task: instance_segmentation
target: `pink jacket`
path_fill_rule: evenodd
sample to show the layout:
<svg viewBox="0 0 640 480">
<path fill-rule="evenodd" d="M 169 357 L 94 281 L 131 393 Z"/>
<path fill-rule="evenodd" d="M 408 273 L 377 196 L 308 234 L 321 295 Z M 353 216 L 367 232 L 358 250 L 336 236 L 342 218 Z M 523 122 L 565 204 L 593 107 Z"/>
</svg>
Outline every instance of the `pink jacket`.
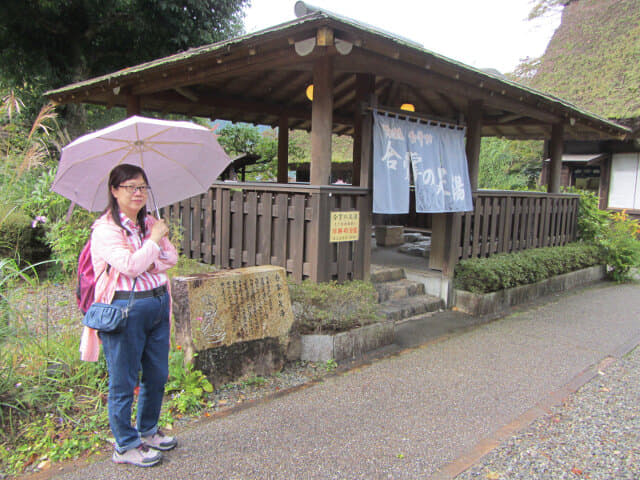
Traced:
<svg viewBox="0 0 640 480">
<path fill-rule="evenodd" d="M 95 221 L 92 227 L 93 231 L 91 237 L 91 252 L 94 271 L 99 276 L 95 288 L 95 302 L 110 303 L 114 296 L 119 274 L 123 273 L 129 276 L 137 276 L 146 271 L 153 262 L 154 268 L 150 273 L 163 273 L 176 264 L 178 256 L 176 249 L 166 237 L 162 238 L 159 245 L 151 240 L 146 240 L 136 252 L 129 243 L 125 231 L 114 223 L 109 211 Z M 98 361 L 100 342 L 96 331 L 84 326 L 80 344 L 81 359 L 87 361 Z M 146 228 L 150 229 L 156 220 L 153 216 L 147 216 L 145 220 Z M 99 275 L 108 265 L 112 265 L 109 270 Z M 160 259 L 161 249 L 163 254 Z"/>
</svg>

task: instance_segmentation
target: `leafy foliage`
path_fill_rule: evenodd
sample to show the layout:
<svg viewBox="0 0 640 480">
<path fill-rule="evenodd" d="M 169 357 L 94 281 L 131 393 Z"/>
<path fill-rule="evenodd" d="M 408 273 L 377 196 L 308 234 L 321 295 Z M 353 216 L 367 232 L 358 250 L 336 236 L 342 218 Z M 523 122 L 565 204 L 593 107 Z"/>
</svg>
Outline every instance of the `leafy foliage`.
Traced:
<svg viewBox="0 0 640 480">
<path fill-rule="evenodd" d="M 528 20 L 532 20 L 543 16 L 551 12 L 562 8 L 572 0 L 535 0 L 534 4 L 528 16 Z"/>
<path fill-rule="evenodd" d="M 228 154 L 233 157 L 243 153 L 253 154 L 260 157 L 257 163 L 248 167 L 246 180 L 257 180 L 266 181 L 275 179 L 277 175 L 277 158 L 278 148 L 277 131 L 270 129 L 259 130 L 256 126 L 240 123 L 226 126 L 219 131 L 218 141 Z M 289 137 L 288 154 L 290 161 L 294 161 L 303 155 L 303 151 L 294 138 Z"/>
<path fill-rule="evenodd" d="M 475 258 L 460 261 L 455 268 L 455 276 L 454 280 L 456 288 L 477 293 L 487 293 L 537 282 L 550 277 L 595 265 L 602 264 L 599 247 L 584 243 L 574 243 L 564 246 L 532 249 L 514 253 L 499 254 L 486 258 Z"/>
<path fill-rule="evenodd" d="M 609 213 L 598 208 L 599 198 L 595 193 L 583 190 L 572 188 L 566 191 L 580 194 L 577 223 L 578 231 L 578 238 L 586 242 L 594 242 L 605 234 L 608 227 L 609 219 Z"/>
<path fill-rule="evenodd" d="M 34 78 L 50 87 L 109 72 L 193 47 L 216 42 L 242 32 L 242 8 L 248 0 L 158 0 L 151 2 L 136 0 L 93 0 L 82 2 L 70 2 L 62 0 L 6 0 L 0 4 L 0 61 L 3 65 L 3 73 L 19 85 Z"/>
<path fill-rule="evenodd" d="M 193 413 L 201 409 L 205 405 L 206 393 L 213 392 L 213 387 L 204 374 L 199 370 L 195 370 L 193 365 L 184 361 L 184 353 L 179 345 L 175 350 L 170 353 L 169 360 L 169 380 L 165 387 L 165 393 L 170 396 L 166 406 L 169 411 L 175 411 L 181 414 Z"/>
<path fill-rule="evenodd" d="M 341 284 L 336 282 L 316 283 L 306 280 L 299 283 L 289 282 L 289 289 L 295 321 L 293 329 L 299 333 L 321 333 L 345 331 L 352 328 L 373 323 L 379 319 L 378 312 L 377 294 L 371 282 L 352 281 Z"/>
<path fill-rule="evenodd" d="M 610 215 L 610 222 L 602 235 L 596 238 L 596 242 L 602 250 L 602 256 L 606 264 L 609 277 L 616 282 L 623 282 L 631 279 L 631 269 L 640 266 L 640 226 L 637 220 L 631 219 L 624 210 L 623 212 L 615 212 Z"/>
<path fill-rule="evenodd" d="M 485 189 L 514 190 L 525 190 L 535 188 L 542 166 L 542 142 L 536 141 L 514 141 L 486 136 L 482 141 L 480 153 L 480 162 L 478 180 L 478 187 Z"/>
<path fill-rule="evenodd" d="M 600 254 L 607 267 L 608 277 L 617 282 L 628 281 L 631 277 L 631 269 L 640 266 L 640 226 L 637 220 L 630 218 L 625 211 L 619 212 L 610 212 L 599 210 L 598 205 L 598 197 L 592 192 L 578 191 L 581 195 L 578 216 L 578 234 L 580 239 L 595 244 L 600 250 Z"/>
</svg>

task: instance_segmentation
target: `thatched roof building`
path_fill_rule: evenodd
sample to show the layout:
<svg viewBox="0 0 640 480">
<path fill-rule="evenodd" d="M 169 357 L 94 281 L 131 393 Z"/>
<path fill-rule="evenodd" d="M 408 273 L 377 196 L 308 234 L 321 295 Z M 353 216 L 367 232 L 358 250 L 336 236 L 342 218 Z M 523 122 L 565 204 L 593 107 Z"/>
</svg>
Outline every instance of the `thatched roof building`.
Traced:
<svg viewBox="0 0 640 480">
<path fill-rule="evenodd" d="M 532 87 L 566 99 L 587 110 L 636 128 L 640 127 L 640 0 L 572 0 L 564 7 L 561 24 L 553 36 L 538 66 L 535 76 L 528 82 Z"/>
</svg>

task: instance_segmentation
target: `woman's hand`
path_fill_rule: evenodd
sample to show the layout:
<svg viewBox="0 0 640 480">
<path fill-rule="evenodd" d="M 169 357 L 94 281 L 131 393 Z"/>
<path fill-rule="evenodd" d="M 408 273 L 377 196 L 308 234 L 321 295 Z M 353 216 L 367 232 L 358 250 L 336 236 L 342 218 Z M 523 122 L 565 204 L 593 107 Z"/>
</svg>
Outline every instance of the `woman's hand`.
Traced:
<svg viewBox="0 0 640 480">
<path fill-rule="evenodd" d="M 169 229 L 164 220 L 161 219 L 154 223 L 151 229 L 150 238 L 153 241 L 158 244 L 163 237 L 169 234 Z"/>
</svg>

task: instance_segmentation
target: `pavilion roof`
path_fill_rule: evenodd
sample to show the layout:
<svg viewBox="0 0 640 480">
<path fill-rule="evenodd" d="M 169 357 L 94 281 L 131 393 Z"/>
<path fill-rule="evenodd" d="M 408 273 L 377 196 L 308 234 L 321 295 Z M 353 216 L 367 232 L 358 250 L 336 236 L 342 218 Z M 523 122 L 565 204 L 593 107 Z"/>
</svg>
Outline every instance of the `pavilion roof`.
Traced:
<svg viewBox="0 0 640 480">
<path fill-rule="evenodd" d="M 628 129 L 559 98 L 509 80 L 501 76 L 477 69 L 435 53 L 410 40 L 326 11 L 317 11 L 261 31 L 189 50 L 50 91 L 44 94 L 57 103 L 84 103 L 126 107 L 133 97 L 138 97 L 142 111 L 153 111 L 278 126 L 281 117 L 288 117 L 290 128 L 311 129 L 311 103 L 305 96 L 306 87 L 312 83 L 314 62 L 322 55 L 333 56 L 333 132 L 352 135 L 354 114 L 362 108 L 355 99 L 356 81 L 359 74 L 370 74 L 374 79 L 378 107 L 395 113 L 402 103 L 413 103 L 416 115 L 453 123 L 463 123 L 469 102 L 481 100 L 483 104 L 483 135 L 525 139 L 549 138 L 552 123 L 564 122 L 565 138 L 588 139 L 621 138 L 629 133 Z"/>
</svg>

